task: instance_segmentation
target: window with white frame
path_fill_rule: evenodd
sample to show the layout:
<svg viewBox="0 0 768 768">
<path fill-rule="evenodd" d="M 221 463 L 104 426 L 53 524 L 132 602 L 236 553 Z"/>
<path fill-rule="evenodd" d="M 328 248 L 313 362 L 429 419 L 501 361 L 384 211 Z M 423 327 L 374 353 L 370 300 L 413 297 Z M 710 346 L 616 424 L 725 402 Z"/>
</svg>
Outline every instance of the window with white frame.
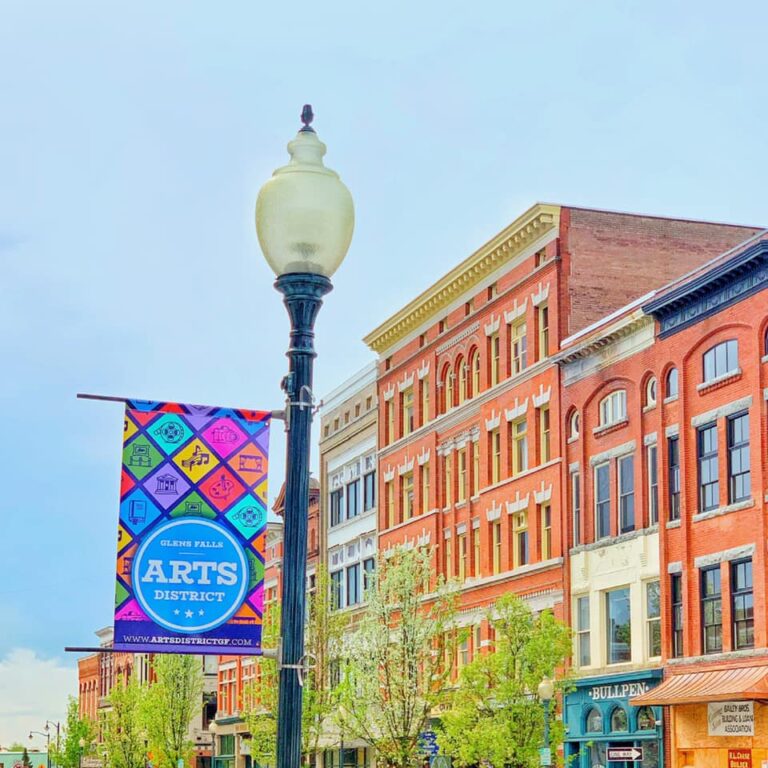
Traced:
<svg viewBox="0 0 768 768">
<path fill-rule="evenodd" d="M 626 420 L 627 416 L 626 403 L 626 390 L 616 390 L 601 400 L 599 408 L 600 426 L 605 427 Z"/>
<path fill-rule="evenodd" d="M 656 377 L 651 376 L 646 383 L 645 396 L 646 406 L 649 407 L 656 405 L 657 399 L 657 392 L 658 386 Z"/>
<path fill-rule="evenodd" d="M 571 440 L 578 438 L 580 433 L 580 416 L 578 411 L 575 410 L 571 412 L 569 420 L 569 432 L 568 430 L 569 437 Z"/>
<path fill-rule="evenodd" d="M 738 371 L 738 343 L 736 339 L 731 339 L 716 345 L 705 352 L 703 356 L 703 379 L 704 383 L 721 378 Z"/>
<path fill-rule="evenodd" d="M 634 467 L 634 456 L 630 454 L 619 458 L 617 467 L 618 481 L 619 513 L 619 533 L 625 533 L 635 529 L 635 498 Z"/>
<path fill-rule="evenodd" d="M 661 656 L 661 614 L 660 591 L 660 582 L 658 580 L 646 583 L 646 618 L 648 657 L 657 657 Z"/>
<path fill-rule="evenodd" d="M 606 462 L 595 467 L 594 474 L 595 521 L 596 534 L 596 538 L 601 539 L 610 536 L 610 508 L 611 504 L 610 493 L 610 464 Z"/>
<path fill-rule="evenodd" d="M 330 525 L 333 526 L 340 524 L 344 518 L 344 500 L 343 502 L 344 492 L 343 488 L 338 488 L 330 493 Z"/>
<path fill-rule="evenodd" d="M 650 525 L 654 525 L 658 523 L 659 517 L 658 485 L 658 452 L 657 445 L 654 444 L 647 447 L 647 465 L 648 487 L 648 521 Z"/>
<path fill-rule="evenodd" d="M 578 664 L 581 668 L 591 665 L 590 628 L 590 611 L 589 596 L 581 596 L 576 598 L 576 621 L 577 653 Z"/>
<path fill-rule="evenodd" d="M 679 393 L 679 373 L 677 368 L 673 367 L 667 372 L 666 379 L 665 398 L 670 399 L 677 398 Z"/>
</svg>

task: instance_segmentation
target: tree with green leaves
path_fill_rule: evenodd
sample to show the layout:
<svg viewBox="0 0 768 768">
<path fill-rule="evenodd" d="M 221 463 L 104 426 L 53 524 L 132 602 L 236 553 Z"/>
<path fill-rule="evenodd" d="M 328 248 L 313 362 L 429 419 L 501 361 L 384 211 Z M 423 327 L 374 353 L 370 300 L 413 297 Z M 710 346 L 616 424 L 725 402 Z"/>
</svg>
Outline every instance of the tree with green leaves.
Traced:
<svg viewBox="0 0 768 768">
<path fill-rule="evenodd" d="M 133 676 L 126 684 L 120 677 L 109 695 L 109 707 L 104 713 L 101 720 L 103 745 L 106 753 L 107 768 L 144 768 L 146 763 L 147 741 L 143 720 L 144 712 L 144 700 L 147 694 L 147 687 L 142 684 Z"/>
<path fill-rule="evenodd" d="M 51 762 L 59 768 L 79 768 L 82 756 L 90 754 L 97 734 L 96 725 L 87 718 L 81 719 L 79 715 L 79 707 L 77 698 L 70 696 L 68 700 L 66 722 L 63 727 L 59 745 L 51 744 Z M 81 739 L 86 747 L 80 747 Z"/>
<path fill-rule="evenodd" d="M 571 651 L 571 631 L 547 610 L 535 615 L 522 599 L 512 594 L 505 594 L 496 602 L 494 614 L 490 619 L 495 631 L 495 647 L 492 652 L 481 654 L 462 669 L 458 685 L 451 696 L 449 708 L 442 716 L 438 732 L 438 741 L 441 751 L 451 756 L 455 765 L 462 767 L 483 764 L 513 768 L 537 768 L 540 760 L 539 749 L 544 745 L 544 708 L 537 696 L 538 684 L 545 678 L 554 678 L 557 670 L 562 668 Z M 564 735 L 562 723 L 552 715 L 549 744 L 554 754 Z M 561 677 L 555 681 L 555 691 L 562 694 L 568 685 L 567 678 Z M 558 696 L 549 705 L 554 710 Z"/>
<path fill-rule="evenodd" d="M 455 656 L 456 630 L 456 590 L 440 583 L 435 594 L 427 594 L 433 570 L 431 553 L 420 549 L 402 547 L 380 560 L 378 573 L 366 594 L 367 605 L 361 619 L 348 639 L 348 661 L 337 694 L 339 703 L 337 717 L 338 727 L 349 737 L 362 740 L 373 746 L 380 760 L 395 768 L 413 768 L 423 764 L 419 741 L 444 694 Z"/>
<path fill-rule="evenodd" d="M 328 573 L 324 567 L 317 570 L 315 589 L 308 597 L 305 630 L 305 654 L 312 662 L 303 682 L 302 731 L 302 751 L 306 760 L 318 751 L 320 739 L 328 725 L 336 704 L 330 677 L 331 662 L 338 656 L 346 621 L 343 615 L 334 610 Z M 278 674 L 276 662 L 272 659 L 256 656 L 254 680 L 246 688 L 242 705 L 243 715 L 251 735 L 251 758 L 262 766 L 273 766 L 276 762 L 276 719 L 278 699 Z M 280 624 L 280 607 L 271 604 L 265 610 L 262 634 L 262 642 L 265 648 L 276 648 L 279 640 Z"/>
<path fill-rule="evenodd" d="M 13 742 L 8 748 L 8 752 L 22 752 L 25 750 L 25 746 L 20 742 Z"/>
<path fill-rule="evenodd" d="M 199 657 L 182 654 L 159 654 L 154 657 L 153 668 L 156 680 L 147 689 L 142 699 L 142 719 L 147 736 L 153 766 L 157 768 L 177 768 L 179 761 L 190 762 L 195 746 L 189 737 L 189 726 L 194 716 L 200 712 L 202 705 L 202 667 Z"/>
</svg>

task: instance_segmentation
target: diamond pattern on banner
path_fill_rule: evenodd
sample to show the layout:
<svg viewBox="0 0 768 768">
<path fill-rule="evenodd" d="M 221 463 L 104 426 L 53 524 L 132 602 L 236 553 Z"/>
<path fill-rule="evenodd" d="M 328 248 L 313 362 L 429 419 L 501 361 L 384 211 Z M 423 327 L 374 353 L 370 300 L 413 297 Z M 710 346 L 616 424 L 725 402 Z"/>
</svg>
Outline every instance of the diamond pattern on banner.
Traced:
<svg viewBox="0 0 768 768">
<path fill-rule="evenodd" d="M 242 483 L 238 480 L 228 468 L 222 465 L 209 475 L 198 487 L 207 497 L 212 505 L 220 511 L 224 510 L 237 500 L 245 490 Z"/>
<path fill-rule="evenodd" d="M 140 489 L 136 489 L 123 500 L 120 506 L 120 517 L 124 528 L 136 536 L 161 516 L 162 512 L 150 498 Z"/>
<path fill-rule="evenodd" d="M 217 518 L 217 512 L 195 491 L 187 496 L 176 506 L 171 509 L 170 514 L 170 518 L 175 518 L 187 516 L 198 517 L 213 519 Z"/>
<path fill-rule="evenodd" d="M 172 455 L 188 441 L 194 434 L 192 430 L 178 414 L 164 414 L 150 426 L 149 432 L 152 438 L 163 451 L 167 455 Z"/>
<path fill-rule="evenodd" d="M 233 470 L 238 473 L 247 483 L 251 488 L 266 477 L 267 467 L 267 460 L 266 456 L 261 449 L 249 443 L 230 458 L 228 463 Z"/>
<path fill-rule="evenodd" d="M 136 478 L 141 479 L 151 472 L 162 462 L 163 456 L 144 434 L 139 434 L 133 441 L 126 444 L 123 453 L 123 459 L 124 467 Z"/>
<path fill-rule="evenodd" d="M 260 648 L 265 544 L 268 443 L 271 413 L 151 401 L 129 401 L 126 406 L 116 569 L 115 645 L 140 652 L 230 653 L 251 655 Z M 218 559 L 225 579 L 239 550 L 243 557 L 240 580 L 229 586 L 211 586 Z M 211 589 L 229 589 L 232 596 L 222 611 L 208 596 Z M 215 553 L 222 543 L 231 548 L 223 558 Z"/>
<path fill-rule="evenodd" d="M 203 436 L 207 442 L 223 460 L 247 441 L 247 436 L 244 432 L 231 417 L 217 419 L 209 424 L 202 433 Z"/>
<path fill-rule="evenodd" d="M 204 445 L 200 439 L 198 438 L 190 442 L 180 451 L 175 455 L 173 460 L 177 465 L 193 483 L 197 483 L 219 464 L 219 459 L 211 451 L 208 447 Z"/>
<path fill-rule="evenodd" d="M 266 510 L 259 502 L 249 495 L 247 495 L 233 506 L 226 514 L 226 518 L 234 525 L 246 540 L 250 540 L 255 535 L 260 532 L 265 525 L 267 520 L 267 514 Z"/>
</svg>

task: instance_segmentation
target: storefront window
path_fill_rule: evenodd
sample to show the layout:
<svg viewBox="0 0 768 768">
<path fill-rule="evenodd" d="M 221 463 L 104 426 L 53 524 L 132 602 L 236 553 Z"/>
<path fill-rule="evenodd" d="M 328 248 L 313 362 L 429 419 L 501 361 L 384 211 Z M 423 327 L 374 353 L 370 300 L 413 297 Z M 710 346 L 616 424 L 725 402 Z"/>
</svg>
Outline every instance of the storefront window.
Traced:
<svg viewBox="0 0 768 768">
<path fill-rule="evenodd" d="M 602 714 L 597 708 L 593 708 L 588 714 L 586 722 L 586 731 L 590 733 L 603 733 Z"/>
<path fill-rule="evenodd" d="M 629 588 L 614 590 L 606 593 L 607 639 L 608 663 L 611 664 L 631 661 L 631 622 Z"/>
<path fill-rule="evenodd" d="M 656 721 L 655 715 L 652 709 L 648 706 L 639 708 L 637 715 L 637 730 L 651 730 L 655 729 Z"/>
<path fill-rule="evenodd" d="M 628 731 L 628 720 L 626 711 L 620 707 L 616 707 L 611 714 L 611 731 Z"/>
</svg>

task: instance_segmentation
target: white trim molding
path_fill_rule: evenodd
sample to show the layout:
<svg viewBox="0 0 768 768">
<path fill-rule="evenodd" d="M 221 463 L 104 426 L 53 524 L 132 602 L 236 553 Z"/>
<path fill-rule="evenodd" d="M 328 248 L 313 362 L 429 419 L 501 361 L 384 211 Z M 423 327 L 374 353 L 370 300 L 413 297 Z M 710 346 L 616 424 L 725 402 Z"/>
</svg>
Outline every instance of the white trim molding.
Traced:
<svg viewBox="0 0 768 768">
<path fill-rule="evenodd" d="M 406 374 L 403 379 L 403 380 L 398 382 L 397 387 L 399 392 L 401 393 L 413 385 L 415 376 L 412 372 L 410 376 Z"/>
<path fill-rule="evenodd" d="M 544 481 L 541 482 L 540 490 L 534 490 L 534 497 L 536 504 L 542 504 L 550 500 L 552 495 L 552 489 L 553 487 L 551 483 L 546 487 Z"/>
<path fill-rule="evenodd" d="M 501 317 L 495 317 L 493 313 L 490 318 L 490 322 L 484 325 L 484 332 L 486 336 L 490 336 L 499 331 Z"/>
<path fill-rule="evenodd" d="M 549 281 L 544 287 L 541 281 L 538 285 L 538 290 L 534 293 L 531 294 L 531 298 L 533 306 L 537 306 L 543 303 L 548 299 L 550 287 Z"/>
<path fill-rule="evenodd" d="M 505 417 L 507 422 L 511 422 L 516 420 L 523 416 L 527 412 L 528 404 L 528 398 L 526 397 L 520 405 L 519 399 L 515 398 L 514 406 L 510 409 L 505 409 Z"/>
<path fill-rule="evenodd" d="M 395 386 L 390 383 L 383 391 L 383 397 L 386 402 L 394 398 L 395 390 Z"/>
<path fill-rule="evenodd" d="M 491 412 L 491 418 L 485 420 L 486 431 L 491 431 L 498 428 L 500 425 L 500 413 L 496 413 L 495 410 Z"/>
<path fill-rule="evenodd" d="M 507 514 L 513 514 L 522 511 L 528 508 L 530 494 L 526 494 L 525 496 L 521 496 L 519 490 L 516 493 L 516 497 L 514 501 L 510 501 L 506 502 Z"/>
<path fill-rule="evenodd" d="M 419 380 L 424 379 L 428 375 L 430 368 L 430 363 L 427 359 L 417 370 L 417 375 Z"/>
<path fill-rule="evenodd" d="M 551 395 L 551 386 L 547 387 L 546 392 L 544 389 L 543 384 L 540 384 L 539 391 L 538 395 L 534 394 L 533 397 L 534 407 L 539 408 L 546 404 L 550 401 Z"/>
<path fill-rule="evenodd" d="M 430 461 L 431 449 L 424 448 L 422 451 L 417 454 L 417 461 L 419 466 L 422 466 Z"/>
<path fill-rule="evenodd" d="M 525 315 L 527 308 L 527 299 L 523 301 L 521 305 L 518 306 L 517 298 L 515 299 L 511 310 L 504 312 L 504 317 L 506 324 L 512 324 L 519 318 Z"/>
<path fill-rule="evenodd" d="M 493 502 L 491 508 L 487 510 L 486 514 L 486 518 L 488 522 L 496 521 L 500 518 L 502 510 L 502 506 L 500 505 L 497 506 L 495 502 Z"/>
</svg>

